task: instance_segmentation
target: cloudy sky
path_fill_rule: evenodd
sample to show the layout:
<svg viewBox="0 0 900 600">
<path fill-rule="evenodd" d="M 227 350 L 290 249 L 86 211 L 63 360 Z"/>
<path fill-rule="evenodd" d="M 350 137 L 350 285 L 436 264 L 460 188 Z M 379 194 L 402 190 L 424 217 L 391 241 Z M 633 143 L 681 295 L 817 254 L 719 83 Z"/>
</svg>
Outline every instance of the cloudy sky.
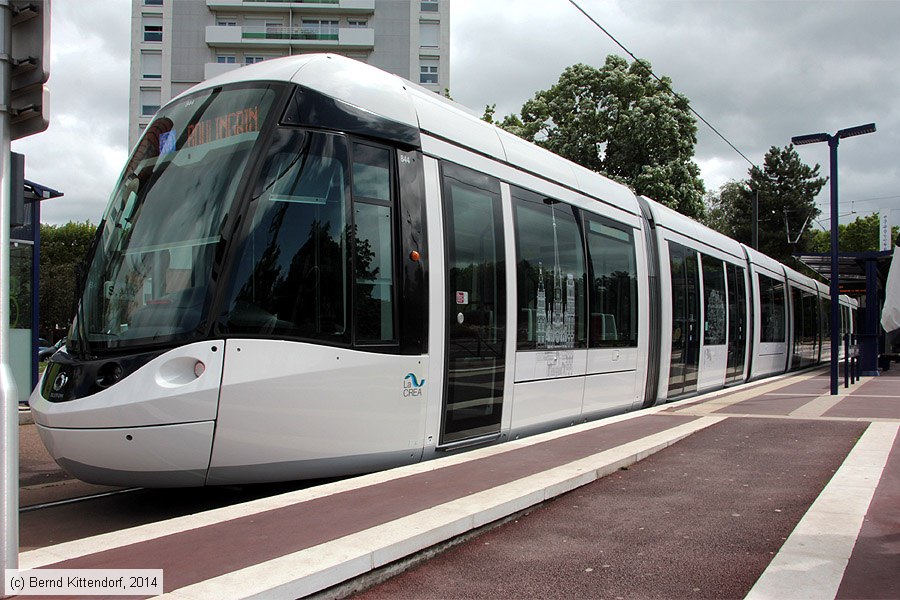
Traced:
<svg viewBox="0 0 900 600">
<path fill-rule="evenodd" d="M 873 0 L 577 0 L 580 5 L 636 55 L 650 61 L 658 75 L 672 78 L 675 89 L 688 97 L 694 108 L 757 165 L 771 146 L 786 146 L 793 135 L 835 131 L 875 121 L 877 133 L 841 141 L 839 178 L 842 222 L 883 209 L 892 211 L 892 223 L 900 224 L 900 78 L 895 62 L 900 54 L 900 0 Z M 26 154 L 26 177 L 65 192 L 66 197 L 43 204 L 45 222 L 98 221 L 126 156 L 130 17 L 130 0 L 53 0 L 51 79 L 51 128 L 45 133 L 12 143 L 14 150 Z M 480 113 L 486 104 L 496 104 L 498 116 L 517 111 L 534 92 L 552 85 L 566 66 L 580 62 L 600 67 L 608 54 L 623 52 L 567 0 L 451 0 L 451 93 L 456 100 Z M 729 179 L 745 179 L 749 164 L 700 122 L 696 157 L 708 189 L 716 189 Z M 828 145 L 814 144 L 798 149 L 807 164 L 819 163 L 828 174 Z M 828 186 L 818 200 L 825 210 L 820 222 L 828 227 Z"/>
</svg>

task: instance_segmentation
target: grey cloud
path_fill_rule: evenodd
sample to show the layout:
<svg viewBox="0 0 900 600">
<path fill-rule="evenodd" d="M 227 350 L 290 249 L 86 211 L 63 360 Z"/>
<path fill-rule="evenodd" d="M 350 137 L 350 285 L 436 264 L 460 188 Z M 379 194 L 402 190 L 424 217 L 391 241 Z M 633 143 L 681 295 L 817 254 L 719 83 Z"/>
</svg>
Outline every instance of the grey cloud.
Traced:
<svg viewBox="0 0 900 600">
<path fill-rule="evenodd" d="M 760 163 L 769 147 L 787 145 L 793 135 L 838 129 L 873 121 L 877 123 L 878 133 L 841 143 L 841 198 L 861 200 L 899 195 L 900 172 L 895 155 L 900 144 L 900 79 L 895 72 L 895 57 L 900 55 L 900 1 L 819 1 L 579 0 L 579 4 L 643 59 L 650 60 L 658 74 L 672 77 L 676 90 L 688 96 L 694 108 L 717 127 L 754 162 Z M 66 197 L 44 211 L 48 219 L 98 219 L 126 154 L 131 1 L 56 0 L 53 4 L 54 63 L 51 75 L 51 131 L 13 144 L 16 150 L 26 149 L 32 177 L 66 192 Z M 480 115 L 485 105 L 496 103 L 499 116 L 514 112 L 536 91 L 551 86 L 566 66 L 579 62 L 601 66 L 607 54 L 622 52 L 568 2 L 451 0 L 451 94 Z M 749 165 L 700 123 L 697 156 L 710 188 L 728 179 L 744 179 Z M 827 146 L 801 148 L 802 159 L 828 170 Z M 887 198 L 867 205 L 900 208 L 900 198 Z M 827 188 L 819 200 L 827 202 Z"/>
<path fill-rule="evenodd" d="M 877 1 L 665 1 L 617 2 L 582 0 L 578 3 L 636 54 L 651 61 L 657 74 L 671 76 L 676 90 L 690 98 L 692 106 L 758 165 L 769 147 L 788 145 L 791 136 L 820 131 L 826 132 L 875 121 L 878 133 L 841 144 L 841 197 L 865 198 L 894 195 L 900 178 L 895 156 L 900 128 L 900 109 L 895 108 L 900 86 L 893 63 L 900 50 L 896 27 L 900 20 L 900 3 Z M 536 3 L 519 0 L 500 3 L 455 2 L 451 28 L 458 41 L 451 52 L 453 97 L 479 111 L 485 103 L 498 103 L 498 113 L 516 112 L 535 91 L 552 86 L 563 68 L 578 61 L 600 66 L 608 53 L 624 53 L 568 3 Z M 708 166 L 703 177 L 722 181 L 745 178 L 749 165 L 702 124 L 698 123 L 697 161 Z M 827 146 L 817 149 L 805 147 L 800 154 L 809 164 L 821 163 L 823 173 L 829 171 Z M 900 201 L 886 199 L 883 206 L 900 208 Z"/>
</svg>

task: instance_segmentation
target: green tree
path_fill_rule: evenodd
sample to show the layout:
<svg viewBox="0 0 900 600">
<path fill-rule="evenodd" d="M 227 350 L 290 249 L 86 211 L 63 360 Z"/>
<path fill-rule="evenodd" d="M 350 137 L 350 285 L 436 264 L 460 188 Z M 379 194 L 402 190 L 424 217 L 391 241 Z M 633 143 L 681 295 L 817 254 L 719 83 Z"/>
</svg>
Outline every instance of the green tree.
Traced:
<svg viewBox="0 0 900 600">
<path fill-rule="evenodd" d="M 499 127 L 522 138 L 528 139 L 524 129 L 524 125 L 521 120 L 517 115 L 508 115 L 501 120 L 496 120 L 494 117 L 496 113 L 496 104 L 491 105 L 486 105 L 482 120 Z"/>
<path fill-rule="evenodd" d="M 77 268 L 85 260 L 96 231 L 96 225 L 86 222 L 70 222 L 61 226 L 41 224 L 40 238 L 39 332 L 52 342 L 64 335 L 71 321 L 74 301 Z"/>
<path fill-rule="evenodd" d="M 705 198 L 706 205 L 706 215 L 704 221 L 706 225 L 730 237 L 738 239 L 740 235 L 739 229 L 743 222 L 747 220 L 747 215 L 735 212 L 741 209 L 749 192 L 746 181 L 737 181 L 731 180 L 714 192 L 708 192 Z"/>
<path fill-rule="evenodd" d="M 880 247 L 880 215 L 875 214 L 865 217 L 859 217 L 849 224 L 838 224 L 838 242 L 840 252 L 865 252 L 878 251 Z M 830 231 L 814 230 L 810 232 L 810 240 L 809 251 L 819 253 L 829 253 L 831 246 Z M 892 227 L 892 240 L 896 240 L 900 227 Z"/>
<path fill-rule="evenodd" d="M 696 141 L 696 126 L 686 97 L 672 92 L 670 78 L 655 79 L 650 72 L 650 64 L 645 61 L 630 63 L 620 56 L 610 55 L 601 69 L 578 63 L 566 68 L 552 87 L 538 92 L 522 106 L 521 117 L 510 115 L 497 124 L 494 118 L 494 107 L 486 107 L 485 119 L 583 166 L 629 185 L 636 193 L 649 196 L 691 217 L 702 217 L 704 186 L 693 158 Z"/>
<path fill-rule="evenodd" d="M 759 250 L 777 260 L 789 263 L 792 253 L 809 251 L 812 237 L 809 233 L 811 225 L 820 212 L 815 204 L 815 198 L 828 178 L 819 177 L 819 164 L 811 167 L 803 163 L 791 144 L 783 148 L 772 146 L 765 156 L 763 167 L 752 166 L 748 172 L 749 178 L 735 185 L 727 184 L 707 200 L 718 219 L 708 219 L 706 224 L 748 245 L 752 242 L 751 217 L 753 200 L 758 197 L 759 233 Z"/>
<path fill-rule="evenodd" d="M 482 118 L 482 120 L 490 124 L 498 125 L 493 116 L 496 114 L 496 103 L 491 105 L 486 105 Z"/>
</svg>

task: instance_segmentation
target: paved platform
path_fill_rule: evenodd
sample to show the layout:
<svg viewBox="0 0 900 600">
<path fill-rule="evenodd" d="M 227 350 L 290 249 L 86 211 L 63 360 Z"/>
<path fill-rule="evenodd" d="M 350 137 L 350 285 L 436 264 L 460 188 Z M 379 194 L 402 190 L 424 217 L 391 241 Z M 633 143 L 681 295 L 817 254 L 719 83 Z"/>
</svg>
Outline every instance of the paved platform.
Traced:
<svg viewBox="0 0 900 600">
<path fill-rule="evenodd" d="M 20 555 L 20 568 L 163 568 L 168 598 L 297 598 L 312 594 L 337 597 L 359 592 L 370 598 L 616 597 L 667 598 L 900 598 L 900 372 L 864 380 L 834 398 L 828 395 L 828 376 L 815 372 L 763 382 L 408 467 L 26 552 Z M 429 549 L 471 533 L 481 533 L 405 570 L 409 556 L 429 556 Z M 403 573 L 372 588 L 373 583 L 403 569 Z"/>
</svg>

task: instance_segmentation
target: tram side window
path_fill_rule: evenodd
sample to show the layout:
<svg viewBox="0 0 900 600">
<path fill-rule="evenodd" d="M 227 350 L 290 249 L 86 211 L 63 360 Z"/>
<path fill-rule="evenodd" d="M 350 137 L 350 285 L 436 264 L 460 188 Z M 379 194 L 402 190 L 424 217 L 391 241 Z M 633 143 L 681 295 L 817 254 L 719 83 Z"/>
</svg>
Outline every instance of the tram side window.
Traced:
<svg viewBox="0 0 900 600">
<path fill-rule="evenodd" d="M 759 275 L 761 326 L 761 342 L 785 342 L 785 306 L 784 283 L 767 276 Z"/>
<path fill-rule="evenodd" d="M 634 235 L 631 229 L 594 216 L 588 216 L 586 226 L 588 247 L 592 273 L 589 290 L 589 347 L 637 347 L 638 304 L 636 259 Z"/>
<path fill-rule="evenodd" d="M 394 312 L 394 281 L 392 232 L 391 153 L 387 148 L 358 143 L 353 143 L 352 171 L 354 210 L 354 262 L 355 296 L 354 302 L 356 341 L 360 343 L 392 342 L 396 340 Z"/>
<path fill-rule="evenodd" d="M 707 255 L 702 255 L 705 321 L 704 326 L 704 345 L 722 345 L 726 343 L 725 269 L 723 261 Z"/>
<path fill-rule="evenodd" d="M 346 140 L 342 136 L 285 129 L 278 132 L 273 142 L 253 198 L 253 220 L 243 246 L 232 289 L 227 325 L 229 331 L 317 339 L 333 343 L 348 343 L 350 338 L 347 325 L 349 297 L 347 286 L 350 261 L 348 246 L 348 217 L 349 176 Z"/>
<path fill-rule="evenodd" d="M 804 342 L 808 345 L 814 346 L 817 342 L 818 337 L 820 333 L 820 328 L 818 300 L 817 296 L 804 291 L 803 296 L 804 324 L 804 330 L 803 332 Z"/>
<path fill-rule="evenodd" d="M 840 308 L 840 314 L 841 318 L 840 327 L 840 331 L 842 336 L 849 332 L 849 318 L 850 308 L 842 305 Z"/>
<path fill-rule="evenodd" d="M 794 354 L 799 354 L 801 344 L 803 340 L 804 324 L 805 313 L 803 309 L 803 298 L 800 290 L 797 287 L 789 286 L 792 304 L 793 328 L 793 338 Z"/>
<path fill-rule="evenodd" d="M 516 233 L 518 297 L 517 349 L 524 350 L 548 348 L 568 349 L 585 347 L 584 291 L 585 273 L 583 245 L 572 207 L 550 198 L 512 186 Z"/>
</svg>

